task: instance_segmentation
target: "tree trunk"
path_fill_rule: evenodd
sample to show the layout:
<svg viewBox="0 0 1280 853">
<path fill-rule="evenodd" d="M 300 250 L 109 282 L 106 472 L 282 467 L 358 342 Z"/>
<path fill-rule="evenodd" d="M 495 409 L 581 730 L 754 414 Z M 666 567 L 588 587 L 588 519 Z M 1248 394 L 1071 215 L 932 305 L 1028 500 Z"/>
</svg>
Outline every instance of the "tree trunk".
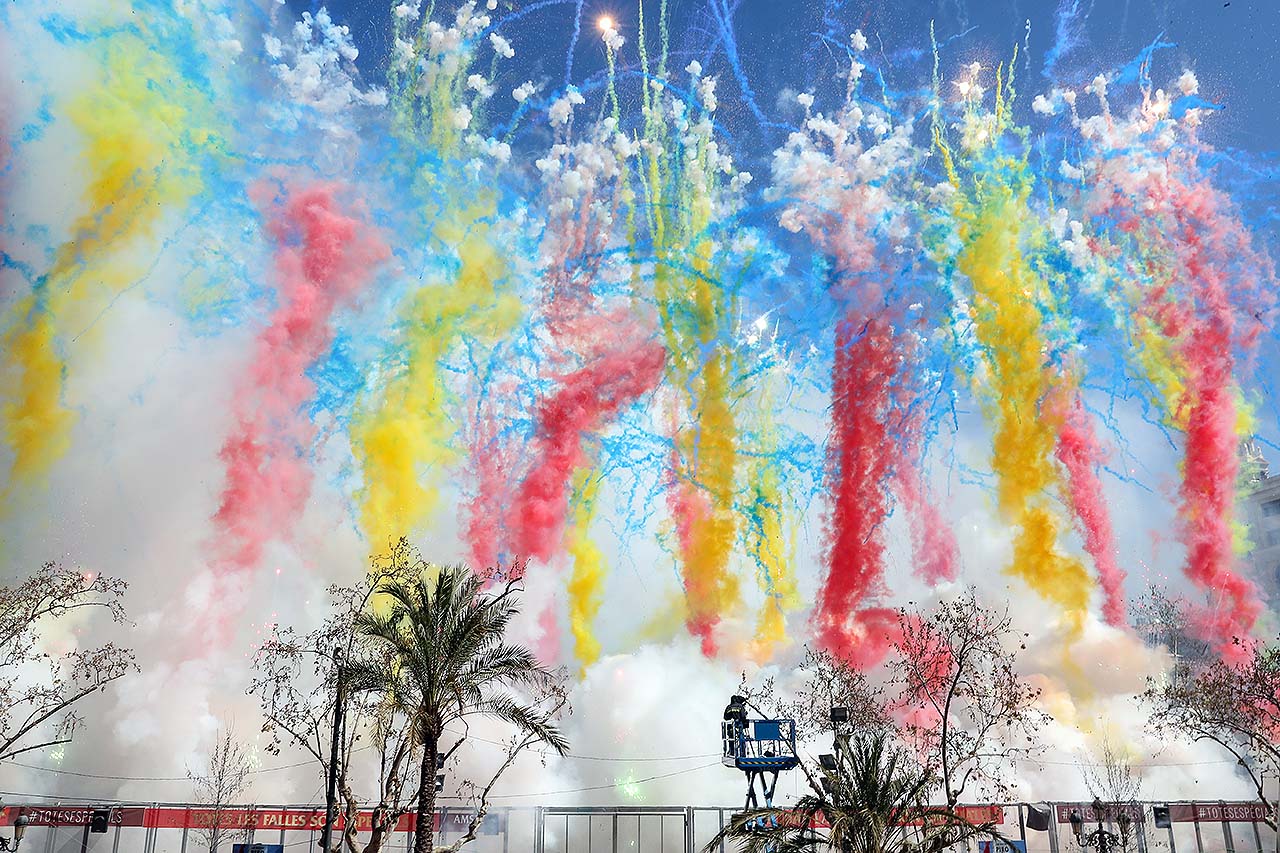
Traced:
<svg viewBox="0 0 1280 853">
<path fill-rule="evenodd" d="M 425 739 L 420 777 L 418 803 L 416 817 L 416 828 L 414 853 L 431 853 L 434 843 L 434 822 L 435 788 L 439 739 L 435 734 L 428 734 Z"/>
</svg>

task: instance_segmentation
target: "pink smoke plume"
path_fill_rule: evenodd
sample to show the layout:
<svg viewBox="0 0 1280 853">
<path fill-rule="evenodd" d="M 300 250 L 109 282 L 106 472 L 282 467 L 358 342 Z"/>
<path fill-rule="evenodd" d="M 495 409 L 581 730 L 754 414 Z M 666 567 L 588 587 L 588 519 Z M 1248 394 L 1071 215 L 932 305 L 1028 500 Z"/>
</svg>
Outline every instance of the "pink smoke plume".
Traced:
<svg viewBox="0 0 1280 853">
<path fill-rule="evenodd" d="M 556 602 L 552 599 L 541 611 L 538 618 L 538 632 L 533 643 L 533 650 L 538 660 L 549 663 L 561 660 L 561 631 L 558 623 Z"/>
<path fill-rule="evenodd" d="M 477 494 L 467 504 L 463 522 L 471 567 L 478 571 L 499 565 L 502 556 L 499 552 L 502 542 L 499 522 L 505 505 L 505 493 L 515 461 L 508 442 L 504 441 L 497 428 L 498 419 L 493 412 L 484 411 L 476 424 L 476 433 L 471 442 L 473 450 L 469 457 Z"/>
<path fill-rule="evenodd" d="M 508 529 L 515 554 L 547 561 L 558 548 L 562 540 L 568 506 L 569 480 L 574 469 L 585 463 L 584 437 L 599 431 L 635 400 L 655 387 L 662 376 L 666 349 L 659 343 L 650 341 L 630 349 L 620 349 L 600 354 L 593 363 L 558 379 L 558 388 L 538 406 L 534 464 L 518 488 L 510 510 Z"/>
<path fill-rule="evenodd" d="M 930 494 L 924 466 L 925 406 L 921 388 L 899 373 L 898 380 L 902 383 L 896 395 L 899 407 L 904 414 L 898 426 L 902 448 L 899 463 L 894 466 L 892 489 L 907 517 L 912 546 L 913 574 L 930 585 L 956 580 L 959 569 L 959 553 L 954 531 L 944 514 L 942 505 Z M 899 356 L 909 363 L 919 346 L 918 339 L 911 335 L 899 334 L 896 338 Z"/>
<path fill-rule="evenodd" d="M 1267 316 L 1274 310 L 1274 271 L 1267 259 L 1253 249 L 1249 234 L 1228 203 L 1199 172 L 1193 158 L 1170 159 L 1163 169 L 1144 171 L 1135 188 L 1133 174 L 1123 173 L 1098 191 L 1100 212 L 1116 216 L 1123 230 L 1137 235 L 1144 243 L 1164 251 L 1154 263 L 1165 263 L 1164 281 L 1146 290 L 1138 310 L 1176 346 L 1183 383 L 1180 399 L 1168 401 L 1175 416 L 1185 421 L 1185 446 L 1178 535 L 1186 550 L 1185 575 L 1209 596 L 1210 602 L 1195 618 L 1202 637 L 1226 659 L 1239 656 L 1258 619 L 1263 609 L 1255 587 L 1235 566 L 1232 523 L 1238 468 L 1237 410 L 1233 391 L 1238 352 L 1249 361 Z"/>
<path fill-rule="evenodd" d="M 1187 549 L 1186 575 L 1214 599 L 1198 621 L 1202 631 L 1224 657 L 1232 657 L 1242 646 L 1234 641 L 1247 639 L 1263 609 L 1254 585 L 1235 570 L 1232 523 L 1238 468 L 1237 412 L 1232 388 L 1235 359 L 1233 353 L 1234 308 L 1221 258 L 1213 257 L 1215 249 L 1224 249 L 1234 235 L 1218 215 L 1207 187 L 1195 188 L 1171 182 L 1169 202 L 1179 220 L 1178 251 L 1196 311 L 1180 348 L 1188 370 L 1186 441 L 1182 495 L 1182 527 L 1179 535 Z"/>
<path fill-rule="evenodd" d="M 923 420 L 917 413 L 912 378 L 902 375 L 903 354 L 919 344 L 914 336 L 897 332 L 911 295 L 887 291 L 883 283 L 891 281 L 893 231 L 901 213 L 884 187 L 911 172 L 909 161 L 878 146 L 865 149 L 856 136 L 833 142 L 828 155 L 825 141 L 812 137 L 813 148 L 796 149 L 775 159 L 775 176 L 801 202 L 783 212 L 782 225 L 791 230 L 801 230 L 831 258 L 838 273 L 830 294 L 845 310 L 836 332 L 828 463 L 831 501 L 827 527 L 826 573 L 812 619 L 817 645 L 861 667 L 871 666 L 883 659 L 897 634 L 896 615 L 871 605 L 884 594 L 884 525 L 889 509 L 889 488 L 895 491 L 910 525 L 916 574 L 931 584 L 956 577 L 959 550 L 938 506 L 930 501 L 922 470 Z"/>
<path fill-rule="evenodd" d="M 261 184 L 253 189 L 254 200 L 269 213 L 267 229 L 274 241 L 278 302 L 266 328 L 258 335 L 252 363 L 233 396 L 234 425 L 219 454 L 226 467 L 226 481 L 214 519 L 222 567 L 242 571 L 256 566 L 268 541 L 288 538 L 310 495 L 312 476 L 304 455 L 314 436 L 314 427 L 303 410 L 315 390 L 305 371 L 328 351 L 333 339 L 333 313 L 351 302 L 372 282 L 378 266 L 391 252 L 373 228 L 343 210 L 336 197 L 340 188 L 327 183 L 286 189 L 283 198 L 273 198 L 269 187 Z"/>
<path fill-rule="evenodd" d="M 1094 561 L 1103 595 L 1103 616 L 1106 622 L 1114 627 L 1123 628 L 1127 625 L 1126 604 L 1123 585 L 1127 574 L 1118 566 L 1114 533 L 1097 469 L 1105 460 L 1105 453 L 1095 433 L 1092 422 L 1078 394 L 1073 392 L 1071 400 L 1060 415 L 1062 420 L 1057 439 L 1056 456 L 1068 473 L 1068 490 L 1086 550 Z"/>
<path fill-rule="evenodd" d="M 699 533 L 724 523 L 717 519 L 710 495 L 694 481 L 677 479 L 676 472 L 680 470 L 680 460 L 674 453 L 668 470 L 667 491 L 667 502 L 670 514 L 674 520 L 679 548 L 685 564 L 681 573 L 686 601 L 693 602 L 686 615 L 686 628 L 692 636 L 698 639 L 701 653 L 710 658 L 718 654 L 719 646 L 716 630 L 721 622 L 721 615 L 715 607 L 708 607 L 704 602 L 715 602 L 723 597 L 723 580 L 714 573 L 698 570 L 713 560 L 707 557 L 707 537 Z"/>
<path fill-rule="evenodd" d="M 922 469 L 918 463 L 912 467 L 909 462 L 895 469 L 893 481 L 894 491 L 907 516 L 914 560 L 913 573 L 931 586 L 955 580 L 958 575 L 958 548 L 954 533 L 943 513 L 942 508 L 928 493 Z"/>
<path fill-rule="evenodd" d="M 466 527 L 473 559 L 493 560 L 504 553 L 548 562 L 562 547 L 573 471 L 590 463 L 586 445 L 588 437 L 609 427 L 627 408 L 661 382 L 667 352 L 627 305 L 605 313 L 594 291 L 607 250 L 620 197 L 613 192 L 619 172 L 611 171 L 592 145 L 571 147 L 572 158 L 584 153 L 591 155 L 577 167 L 586 187 L 576 203 L 550 219 L 543 240 L 543 254 L 550 259 L 545 275 L 543 309 L 551 344 L 546 361 L 552 388 L 536 406 L 532 460 L 505 512 L 496 502 L 484 500 L 485 491 L 501 494 L 501 478 L 510 476 L 512 460 L 500 467 L 497 455 L 484 448 L 479 451 L 490 460 L 477 466 L 482 491 L 469 506 Z M 491 441 L 494 427 L 481 425 L 478 435 Z"/>
<path fill-rule="evenodd" d="M 827 573 L 813 618 L 818 645 L 864 669 L 880 664 L 900 635 L 896 611 L 871 605 L 885 593 L 884 529 L 891 486 L 906 514 L 912 539 L 915 574 L 931 584 L 955 579 L 958 573 L 958 547 L 937 503 L 929 499 L 921 465 L 922 417 L 908 385 L 894 386 L 903 379 L 898 370 L 902 351 L 915 345 L 912 337 L 895 332 L 889 319 L 878 315 L 858 329 L 848 320 L 838 328 L 833 376 L 832 432 L 828 454 L 833 497 L 828 529 Z M 897 404 L 907 414 L 895 420 L 890 410 Z"/>
</svg>

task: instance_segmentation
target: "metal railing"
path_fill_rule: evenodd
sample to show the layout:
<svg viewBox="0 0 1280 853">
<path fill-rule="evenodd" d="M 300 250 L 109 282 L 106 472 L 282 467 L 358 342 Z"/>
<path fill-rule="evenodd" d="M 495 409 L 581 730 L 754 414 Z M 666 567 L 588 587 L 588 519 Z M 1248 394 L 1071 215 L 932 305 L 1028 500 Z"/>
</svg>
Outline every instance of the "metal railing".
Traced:
<svg viewBox="0 0 1280 853">
<path fill-rule="evenodd" d="M 474 853 L 698 853 L 739 809 L 724 807 L 680 806 L 526 806 L 493 808 L 477 840 L 465 849 Z M 7 836 L 14 817 L 23 812 L 31 821 L 20 849 L 25 853 L 195 853 L 206 850 L 201 829 L 209 825 L 210 807 L 192 804 L 110 803 L 111 819 L 107 833 L 90 833 L 93 804 L 8 804 L 0 813 L 0 835 Z M 1277 836 L 1261 822 L 1263 813 L 1259 804 L 1216 801 L 1140 803 L 1128 832 L 1124 853 L 1273 853 Z M 219 845 L 220 853 L 230 853 L 232 843 L 277 843 L 289 851 L 317 850 L 324 808 L 310 805 L 274 806 L 225 806 L 218 814 L 227 831 Z M 1027 853 L 1084 853 L 1067 818 L 1072 809 L 1088 810 L 1084 803 L 1050 803 L 1049 830 L 1040 832 L 1027 828 L 1027 805 L 1000 804 L 1005 836 L 1023 841 Z M 442 808 L 436 821 L 436 844 L 449 844 L 464 831 L 474 811 L 461 808 Z M 383 849 L 389 851 L 409 851 L 412 840 L 411 823 L 403 819 Z M 1169 826 L 1156 827 L 1153 809 L 1157 805 L 1169 807 Z M 716 852 L 733 853 L 731 845 Z M 967 853 L 979 853 L 975 843 Z"/>
</svg>

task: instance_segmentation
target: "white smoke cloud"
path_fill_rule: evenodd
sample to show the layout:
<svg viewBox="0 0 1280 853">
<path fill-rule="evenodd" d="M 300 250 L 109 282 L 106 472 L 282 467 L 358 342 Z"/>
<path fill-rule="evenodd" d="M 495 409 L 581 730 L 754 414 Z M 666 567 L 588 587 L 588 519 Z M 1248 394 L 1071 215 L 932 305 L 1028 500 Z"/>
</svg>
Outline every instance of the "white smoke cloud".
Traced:
<svg viewBox="0 0 1280 853">
<path fill-rule="evenodd" d="M 70 351 L 66 400 L 79 416 L 71 450 L 44 490 L 23 494 L 21 512 L 4 521 L 5 563 L 17 571 L 54 557 L 129 580 L 131 625 L 119 638 L 137 649 L 141 671 L 85 704 L 90 725 L 67 750 L 31 762 L 117 776 L 176 777 L 167 781 L 68 778 L 14 766 L 0 767 L 0 789 L 39 794 L 181 800 L 190 794 L 185 771 L 199 767 L 219 728 L 230 723 L 255 747 L 263 768 L 301 760 L 295 752 L 276 758 L 262 752 L 256 701 L 243 695 L 252 651 L 271 621 L 308 630 L 324 618 L 326 584 L 352 581 L 365 566 L 366 548 L 351 522 L 349 499 L 336 488 L 345 448 L 322 446 L 316 488 L 290 548 L 277 547 L 234 591 L 239 608 L 224 614 L 231 641 L 215 646 L 202 633 L 211 609 L 222 606 L 208 568 L 208 520 L 215 510 L 224 472 L 216 456 L 229 424 L 229 401 L 253 333 L 248 327 L 200 338 L 182 312 L 187 258 L 209 246 L 177 216 L 162 221 L 153 242 L 168 244 L 158 263 L 140 246 L 134 259 L 145 272 L 134 296 L 102 305 L 84 319 L 83 343 Z M 661 509 L 640 537 L 596 525 L 611 566 L 599 632 L 606 654 L 575 688 L 565 729 L 577 758 L 522 759 L 496 791 L 498 803 L 597 803 L 734 804 L 742 797 L 741 775 L 718 765 L 720 712 L 744 670 L 752 680 L 778 674 L 791 687 L 804 633 L 803 613 L 791 617 L 792 645 L 771 668 L 760 669 L 736 652 L 753 638 L 750 618 L 727 620 L 725 657 L 708 661 L 685 634 L 678 608 L 680 587 L 671 554 L 656 543 Z M 1044 764 L 1010 768 L 1026 800 L 1084 796 L 1077 758 L 1092 755 L 1105 731 L 1148 760 L 1145 790 L 1159 797 L 1248 795 L 1237 775 L 1211 746 L 1159 741 L 1146 732 L 1134 696 L 1167 662 L 1136 638 L 1089 619 L 1083 639 L 1067 649 L 1056 611 L 1002 571 L 1010 561 L 1009 535 L 986 488 L 962 482 L 961 470 L 984 470 L 991 450 L 988 429 L 974 416 L 934 454 L 935 490 L 949 505 L 962 548 L 962 584 L 974 584 L 986 601 L 1007 601 L 1017 626 L 1031 634 L 1025 670 L 1045 688 L 1045 707 L 1054 717 Z M 1176 584 L 1178 549 L 1166 539 L 1177 456 L 1132 407 L 1121 406 L 1114 433 L 1128 437 L 1134 457 L 1112 462 L 1142 484 L 1105 479 L 1132 594 L 1148 582 Z M 291 44 L 278 34 L 264 43 L 293 107 L 315 110 L 329 129 L 345 130 L 346 110 L 379 104 L 381 95 L 360 85 L 343 63 L 355 59 L 348 35 L 319 15 Z M 7 179 L 19 224 L 52 223 L 54 241 L 64 238 L 87 174 L 74 158 L 34 157 Z M 56 51 L 62 67 L 41 80 L 57 101 L 93 70 L 72 51 L 58 50 L 31 7 L 8 10 L 11 35 L 0 34 L 6 57 Z M 516 637 L 535 646 L 546 643 L 541 618 L 550 608 L 564 636 L 563 567 L 534 567 Z M 929 591 L 911 578 L 906 526 L 895 517 L 888 526 L 890 604 L 927 603 L 960 587 Z M 255 775 L 250 795 L 255 801 L 317 799 L 316 770 L 308 767 Z M 801 590 L 817 590 L 823 543 L 815 506 L 798 522 L 796 563 Z M 460 756 L 461 772 L 477 778 L 495 763 L 501 727 L 478 723 L 476 744 Z M 423 550 L 444 561 L 462 554 L 454 517 L 440 515 Z M 51 151 L 75 151 L 74 129 L 56 117 L 43 131 L 41 144 Z M 232 235 L 257 281 L 270 276 L 263 245 Z M 550 106 L 551 123 L 565 126 L 584 99 L 573 89 Z M 34 87 L 13 92 L 15 115 L 31 117 L 40 111 Z M 48 642 L 67 642 L 73 627 L 86 636 L 110 635 L 102 623 L 66 624 Z M 217 23 L 210 24 L 231 62 L 237 34 Z M 14 247 L 15 258 L 39 267 L 35 241 Z M 714 78 L 702 78 L 700 95 L 707 109 L 715 108 Z M 813 107 L 812 95 L 790 93 L 787 110 Z M 811 434 L 823 431 L 816 415 L 794 414 Z M 79 16 L 112 10 L 106 2 L 76 8 Z M 512 91 L 521 103 L 536 90 L 530 81 Z M 490 39 L 498 55 L 511 55 L 506 41 Z M 468 127 L 471 111 L 455 114 L 456 127 Z M 602 500 L 621 502 L 616 481 Z M 402 4 L 396 14 L 413 18 L 418 7 Z M 1196 91 L 1193 77 L 1179 81 L 1182 92 Z M 780 790 L 795 794 L 795 774 Z"/>
</svg>

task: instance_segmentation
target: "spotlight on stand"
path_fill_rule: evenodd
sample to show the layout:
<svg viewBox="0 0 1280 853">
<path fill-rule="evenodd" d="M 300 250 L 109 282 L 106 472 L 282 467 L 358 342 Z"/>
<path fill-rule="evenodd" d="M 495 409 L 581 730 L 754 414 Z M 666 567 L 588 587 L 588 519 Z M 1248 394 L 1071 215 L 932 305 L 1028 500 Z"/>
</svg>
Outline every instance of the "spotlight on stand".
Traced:
<svg viewBox="0 0 1280 853">
<path fill-rule="evenodd" d="M 837 764 L 835 756 L 831 754 L 819 754 L 819 760 L 821 768 L 826 771 L 833 772 L 837 769 Z"/>
<path fill-rule="evenodd" d="M 848 707 L 834 706 L 830 710 L 830 720 L 833 725 L 847 724 L 850 720 Z"/>
</svg>

